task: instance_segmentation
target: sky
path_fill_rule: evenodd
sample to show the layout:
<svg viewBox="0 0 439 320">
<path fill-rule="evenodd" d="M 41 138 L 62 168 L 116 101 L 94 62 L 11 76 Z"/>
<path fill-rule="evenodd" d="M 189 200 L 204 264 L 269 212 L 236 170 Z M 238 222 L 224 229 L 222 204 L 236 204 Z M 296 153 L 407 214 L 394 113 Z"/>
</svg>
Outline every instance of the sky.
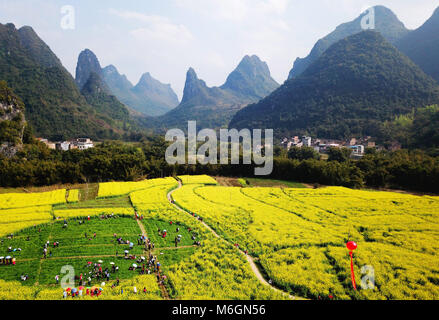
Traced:
<svg viewBox="0 0 439 320">
<path fill-rule="evenodd" d="M 296 57 L 306 57 L 317 40 L 332 32 L 339 24 L 353 20 L 368 8 L 379 4 L 390 8 L 409 29 L 414 29 L 422 25 L 439 5 L 436 0 L 274 0 L 12 0 L 0 0 L 0 23 L 14 23 L 17 28 L 26 25 L 31 26 L 56 54 L 70 73 L 74 76 L 79 53 L 87 47 L 95 53 L 103 67 L 112 64 L 135 85 L 143 73 L 150 72 L 153 77 L 164 83 L 170 83 L 178 96 L 182 97 L 187 69 L 192 66 L 209 87 L 222 85 L 230 73 L 246 54 L 255 54 L 268 63 L 273 78 L 281 84 L 285 81 Z M 66 28 L 70 11 L 63 11 L 67 5 L 74 9 L 74 27 Z"/>
</svg>

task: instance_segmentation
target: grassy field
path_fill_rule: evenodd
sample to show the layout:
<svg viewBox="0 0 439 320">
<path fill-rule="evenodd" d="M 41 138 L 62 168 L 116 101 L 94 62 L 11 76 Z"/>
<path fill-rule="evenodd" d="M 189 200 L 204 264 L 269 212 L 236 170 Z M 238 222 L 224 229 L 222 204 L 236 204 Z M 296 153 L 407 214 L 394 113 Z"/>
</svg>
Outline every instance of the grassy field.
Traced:
<svg viewBox="0 0 439 320">
<path fill-rule="evenodd" d="M 267 187 L 288 188 L 306 188 L 303 184 L 295 182 L 280 180 L 267 179 L 259 178 L 243 178 L 245 185 L 242 186 L 245 187 Z"/>
<path fill-rule="evenodd" d="M 124 251 L 128 250 L 138 257 L 144 256 L 144 246 L 136 243 L 141 232 L 137 223 L 132 217 L 116 217 L 108 219 L 93 218 L 89 221 L 84 219 L 81 225 L 78 219 L 67 220 L 68 227 L 64 228 L 64 222 L 60 221 L 26 229 L 18 233 L 11 239 L 3 239 L 0 248 L 0 254 L 11 255 L 17 259 L 17 266 L 1 266 L 0 280 L 19 281 L 21 275 L 27 274 L 30 278 L 23 284 L 34 285 L 37 281 L 39 285 L 55 285 L 55 276 L 60 274 L 61 266 L 70 265 L 74 267 L 78 275 L 88 273 L 87 261 L 96 262 L 101 259 L 103 268 L 111 268 L 110 262 L 114 262 L 120 267 L 120 271 L 112 279 L 129 279 L 137 276 L 138 272 L 127 270 L 135 261 L 124 259 Z M 186 227 L 177 225 L 171 226 L 166 221 L 144 220 L 142 222 L 151 235 L 150 239 L 156 244 L 154 254 L 158 256 L 168 268 L 174 263 L 178 262 L 195 251 L 197 247 L 192 247 L 193 241 Z M 182 240 L 179 246 L 189 246 L 180 251 L 175 247 L 174 238 L 178 235 L 182 235 Z M 134 243 L 134 248 L 130 250 L 128 244 L 118 244 L 116 236 Z M 43 259 L 43 245 L 50 240 L 47 259 Z M 163 230 L 167 228 L 168 234 L 167 238 L 158 237 L 158 229 Z M 53 247 L 53 242 L 59 242 L 59 246 Z M 22 250 L 9 252 L 9 246 L 13 250 L 18 249 Z M 96 280 L 93 284 L 101 284 Z M 180 226 L 180 232 L 175 230 Z"/>
<path fill-rule="evenodd" d="M 94 199 L 82 201 L 75 203 L 66 203 L 54 206 L 54 209 L 59 210 L 69 209 L 74 210 L 74 209 L 95 208 L 124 208 L 131 207 L 129 196 L 119 196 L 121 197 L 108 198 L 98 199 Z"/>
<path fill-rule="evenodd" d="M 288 181 L 262 178 L 241 178 L 219 177 L 215 177 L 215 178 L 219 185 L 229 187 L 266 187 L 289 188 L 305 188 L 306 186 L 300 183 Z M 200 182 L 200 184 L 206 184 L 201 182 Z"/>
</svg>

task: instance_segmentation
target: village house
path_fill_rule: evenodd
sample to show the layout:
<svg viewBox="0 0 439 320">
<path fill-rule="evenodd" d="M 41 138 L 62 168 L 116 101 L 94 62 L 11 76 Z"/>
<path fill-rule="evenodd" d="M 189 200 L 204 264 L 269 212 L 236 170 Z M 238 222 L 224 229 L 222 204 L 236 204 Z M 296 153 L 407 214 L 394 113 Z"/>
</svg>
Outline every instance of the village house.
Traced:
<svg viewBox="0 0 439 320">
<path fill-rule="evenodd" d="M 355 156 L 363 156 L 365 151 L 365 147 L 362 145 L 353 145 L 355 146 L 350 146 L 351 151 L 352 149 L 352 154 Z"/>
<path fill-rule="evenodd" d="M 94 145 L 91 139 L 87 138 L 79 138 L 72 142 L 73 146 L 80 150 L 86 150 L 94 147 Z"/>
<path fill-rule="evenodd" d="M 56 148 L 56 144 L 52 142 L 48 141 L 48 139 L 40 138 L 37 139 L 37 140 L 43 143 L 50 149 L 51 149 L 55 150 Z"/>
<path fill-rule="evenodd" d="M 70 141 L 68 141 L 58 142 L 54 143 L 47 140 L 49 139 L 39 138 L 37 140 L 43 143 L 50 149 L 62 151 L 68 151 L 73 149 L 84 150 L 89 149 L 94 147 L 94 144 L 92 140 L 88 138 L 81 138 Z"/>
<path fill-rule="evenodd" d="M 64 142 L 57 142 L 56 145 L 56 150 L 65 151 L 69 151 L 70 149 L 70 144 L 71 146 L 70 142 L 66 141 Z"/>
</svg>

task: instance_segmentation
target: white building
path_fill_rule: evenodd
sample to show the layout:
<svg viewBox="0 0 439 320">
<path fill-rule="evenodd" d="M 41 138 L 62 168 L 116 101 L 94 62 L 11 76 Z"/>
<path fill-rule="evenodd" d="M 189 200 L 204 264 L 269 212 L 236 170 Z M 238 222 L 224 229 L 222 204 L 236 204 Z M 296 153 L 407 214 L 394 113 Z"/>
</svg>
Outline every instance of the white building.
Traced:
<svg viewBox="0 0 439 320">
<path fill-rule="evenodd" d="M 84 150 L 89 149 L 94 147 L 94 145 L 91 139 L 87 138 L 80 138 L 73 142 L 73 144 L 76 148 L 80 150 Z"/>
<path fill-rule="evenodd" d="M 58 150 L 65 151 L 69 151 L 70 149 L 70 147 L 71 143 L 67 141 L 63 141 L 65 142 L 60 142 L 56 143 L 56 149 Z"/>
<path fill-rule="evenodd" d="M 365 149 L 366 148 L 362 145 L 354 145 L 356 146 L 352 146 L 349 148 L 353 151 L 353 155 L 357 156 L 361 156 L 364 155 Z"/>
<path fill-rule="evenodd" d="M 302 136 L 302 141 L 303 145 L 307 147 L 311 147 L 312 143 L 312 138 L 310 137 L 304 136 L 303 138 Z"/>
</svg>

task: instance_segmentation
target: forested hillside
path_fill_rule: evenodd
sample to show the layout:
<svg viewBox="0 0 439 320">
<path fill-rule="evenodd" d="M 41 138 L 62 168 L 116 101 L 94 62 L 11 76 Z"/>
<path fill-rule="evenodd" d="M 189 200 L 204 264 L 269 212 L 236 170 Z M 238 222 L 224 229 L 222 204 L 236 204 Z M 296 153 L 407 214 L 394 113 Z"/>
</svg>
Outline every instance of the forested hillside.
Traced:
<svg viewBox="0 0 439 320">
<path fill-rule="evenodd" d="M 375 135 L 384 121 L 393 120 L 396 115 L 411 113 L 412 109 L 438 103 L 439 99 L 439 85 L 411 61 L 383 38 L 378 32 L 366 31 L 339 41 L 330 48 L 298 78 L 289 80 L 272 94 L 258 103 L 249 106 L 238 112 L 230 124 L 230 128 L 272 128 L 279 134 L 308 134 L 314 136 L 329 138 L 346 138 L 352 136 Z"/>
</svg>

